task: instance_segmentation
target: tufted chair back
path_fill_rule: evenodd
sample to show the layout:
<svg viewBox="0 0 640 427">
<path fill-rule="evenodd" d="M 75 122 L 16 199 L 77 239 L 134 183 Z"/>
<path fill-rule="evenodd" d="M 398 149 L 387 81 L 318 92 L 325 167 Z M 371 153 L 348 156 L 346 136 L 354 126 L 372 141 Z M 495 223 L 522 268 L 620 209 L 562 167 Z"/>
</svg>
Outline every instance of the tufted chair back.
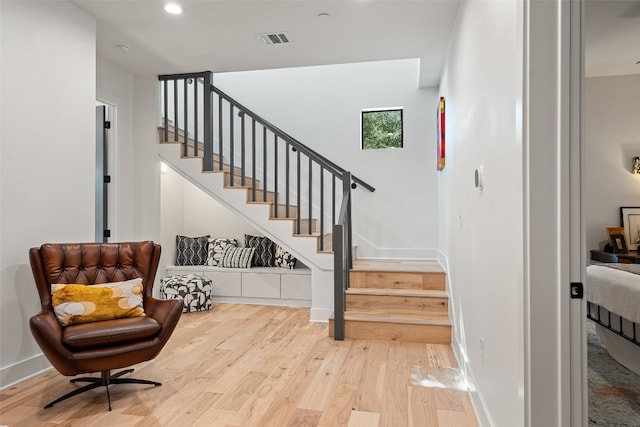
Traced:
<svg viewBox="0 0 640 427">
<path fill-rule="evenodd" d="M 151 297 L 157 267 L 159 262 L 160 252 L 160 247 L 150 240 L 140 242 L 104 243 L 43 244 L 40 248 L 32 248 L 29 253 L 32 266 L 37 266 L 34 270 L 34 276 L 42 305 L 51 305 L 51 284 L 95 284 L 124 281 L 137 278 L 143 278 L 144 292 L 144 297 Z"/>
</svg>

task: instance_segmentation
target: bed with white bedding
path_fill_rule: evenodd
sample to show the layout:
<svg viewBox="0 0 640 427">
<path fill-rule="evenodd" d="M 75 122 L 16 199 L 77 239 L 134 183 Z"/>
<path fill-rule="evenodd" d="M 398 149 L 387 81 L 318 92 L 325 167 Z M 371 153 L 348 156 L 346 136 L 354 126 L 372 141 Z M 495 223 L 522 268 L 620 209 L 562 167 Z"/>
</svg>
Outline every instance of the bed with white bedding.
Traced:
<svg viewBox="0 0 640 427">
<path fill-rule="evenodd" d="M 635 372 L 640 374 L 640 264 L 626 264 L 609 263 L 590 265 L 587 269 L 586 297 L 587 301 L 587 317 L 596 322 L 596 328 L 600 340 L 611 356 L 623 365 Z"/>
</svg>

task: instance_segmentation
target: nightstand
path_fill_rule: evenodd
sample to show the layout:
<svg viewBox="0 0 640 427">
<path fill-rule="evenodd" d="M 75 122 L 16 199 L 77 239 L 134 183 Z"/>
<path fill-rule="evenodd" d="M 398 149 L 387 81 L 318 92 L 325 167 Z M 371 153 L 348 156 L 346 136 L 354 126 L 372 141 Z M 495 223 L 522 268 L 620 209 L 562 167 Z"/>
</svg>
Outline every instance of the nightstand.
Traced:
<svg viewBox="0 0 640 427">
<path fill-rule="evenodd" d="M 640 253 L 636 250 L 631 250 L 626 253 L 622 254 L 616 254 L 599 250 L 591 250 L 591 259 L 595 261 L 610 263 L 640 264 Z"/>
</svg>

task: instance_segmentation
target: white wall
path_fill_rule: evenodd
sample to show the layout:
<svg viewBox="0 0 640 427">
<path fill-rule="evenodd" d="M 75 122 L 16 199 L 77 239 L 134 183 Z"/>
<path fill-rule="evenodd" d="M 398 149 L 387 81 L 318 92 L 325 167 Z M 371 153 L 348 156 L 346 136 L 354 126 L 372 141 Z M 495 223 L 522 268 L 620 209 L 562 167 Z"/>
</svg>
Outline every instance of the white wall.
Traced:
<svg viewBox="0 0 640 427">
<path fill-rule="evenodd" d="M 162 258 L 158 274 L 164 276 L 164 267 L 175 264 L 176 244 L 176 235 L 184 235 L 184 214 L 185 210 L 184 197 L 184 178 L 170 168 L 165 172 L 161 174 L 161 205 L 160 209 L 161 227 L 161 232 Z"/>
<path fill-rule="evenodd" d="M 189 236 L 208 235 L 218 238 L 236 238 L 240 246 L 244 245 L 244 234 L 259 235 L 263 235 L 248 223 L 194 185 L 185 180 L 184 185 L 184 233 Z"/>
<path fill-rule="evenodd" d="M 160 226 L 160 185 L 161 173 L 157 127 L 159 123 L 159 117 L 157 113 L 159 106 L 159 84 L 156 76 L 134 76 L 134 91 L 133 120 L 134 124 L 131 174 L 127 178 L 127 184 L 133 188 L 133 193 L 131 205 L 125 208 L 132 219 L 131 238 L 135 240 L 151 240 L 158 241 L 161 235 Z"/>
<path fill-rule="evenodd" d="M 521 130 L 518 126 L 520 106 L 522 99 L 522 12 L 516 2 L 463 2 L 440 89 L 446 103 L 446 167 L 438 174 L 440 213 L 440 248 L 449 273 L 450 317 L 454 324 L 454 348 L 471 385 L 471 391 L 481 423 L 497 426 L 518 426 L 524 423 L 522 326 L 523 248 L 523 158 Z M 484 168 L 484 190 L 475 189 L 473 172 L 480 166 Z"/>
<path fill-rule="evenodd" d="M 97 97 L 100 101 L 115 106 L 115 117 L 112 121 L 112 128 L 109 132 L 111 137 L 109 148 L 112 152 L 112 157 L 114 161 L 110 164 L 111 182 L 109 189 L 110 195 L 110 211 L 109 226 L 112 232 L 110 241 L 114 242 L 132 239 L 133 232 L 133 215 L 129 215 L 133 199 L 134 188 L 131 184 L 131 176 L 134 165 L 133 156 L 133 103 L 133 96 L 134 78 L 132 74 L 103 58 L 98 57 L 96 73 Z"/>
<path fill-rule="evenodd" d="M 196 236 L 209 235 L 216 238 L 236 238 L 240 246 L 244 246 L 244 234 L 264 235 L 234 213 L 168 167 L 167 172 L 162 174 L 161 183 L 161 200 L 162 242 L 164 255 L 162 268 L 174 264 L 176 249 L 175 241 L 176 235 Z"/>
<path fill-rule="evenodd" d="M 68 2 L 2 2 L 0 20 L 2 47 L 0 52 L 1 76 L 0 117 L 2 124 L 0 131 L 0 199 L 2 203 L 0 210 L 0 387 L 4 387 L 49 366 L 32 337 L 28 325 L 29 318 L 38 312 L 40 305 L 28 259 L 28 248 L 47 242 L 90 241 L 94 239 L 94 189 L 96 70 L 95 57 L 95 20 Z"/>
<path fill-rule="evenodd" d="M 418 60 L 402 60 L 352 64 L 215 74 L 214 84 L 235 99 L 289 134 L 376 188 L 373 194 L 361 187 L 354 191 L 353 213 L 354 237 L 359 257 L 436 258 L 438 245 L 438 193 L 435 166 L 435 114 L 437 103 L 436 89 L 418 89 Z M 379 108 L 404 106 L 404 149 L 360 150 L 360 110 L 366 108 Z"/>
<path fill-rule="evenodd" d="M 162 244 L 161 267 L 167 258 L 167 253 L 172 254 L 172 248 L 164 246 L 161 234 L 160 162 L 157 151 L 158 145 L 157 127 L 159 123 L 157 112 L 159 105 L 157 76 L 135 76 L 117 65 L 103 58 L 97 57 L 97 96 L 99 100 L 114 105 L 116 115 L 111 133 L 113 138 L 111 148 L 114 152 L 114 159 L 110 199 L 112 205 L 110 211 L 114 213 L 109 225 L 112 232 L 111 242 L 145 240 L 152 240 Z M 162 271 L 158 271 L 155 290 L 157 292 Z"/>
<path fill-rule="evenodd" d="M 585 192 L 587 240 L 587 249 L 602 249 L 607 240 L 606 227 L 620 226 L 620 207 L 627 206 L 640 207 L 640 175 L 630 174 L 632 158 L 640 155 L 640 75 L 623 76 L 588 78 L 585 84 L 585 105 L 586 187 Z"/>
</svg>

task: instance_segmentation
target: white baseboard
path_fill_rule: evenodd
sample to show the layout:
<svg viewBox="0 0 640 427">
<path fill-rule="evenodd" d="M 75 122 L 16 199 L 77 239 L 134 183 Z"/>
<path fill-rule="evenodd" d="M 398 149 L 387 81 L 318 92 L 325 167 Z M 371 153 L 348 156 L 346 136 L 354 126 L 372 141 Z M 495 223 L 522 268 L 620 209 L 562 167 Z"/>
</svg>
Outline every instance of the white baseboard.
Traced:
<svg viewBox="0 0 640 427">
<path fill-rule="evenodd" d="M 282 299 L 274 298 L 237 297 L 218 296 L 213 296 L 212 300 L 214 304 L 219 303 L 244 304 L 255 305 L 283 306 L 284 307 L 300 307 L 307 308 L 311 306 L 311 301 L 307 300 Z"/>
<path fill-rule="evenodd" d="M 52 368 L 50 364 L 43 354 L 38 354 L 22 361 L 13 364 L 0 369 L 0 390 L 3 390 L 12 386 L 18 383 L 41 373 Z"/>
<path fill-rule="evenodd" d="M 465 362 L 464 351 L 458 340 L 454 340 L 452 347 L 458 365 L 465 379 L 467 386 L 467 390 L 479 427 L 489 427 L 494 425 L 490 423 L 481 398 L 478 392 L 475 378 L 467 363 Z"/>
<path fill-rule="evenodd" d="M 333 311 L 333 310 L 329 309 L 319 308 L 311 308 L 310 313 L 310 321 L 313 322 L 328 323 L 328 320 Z"/>
</svg>

